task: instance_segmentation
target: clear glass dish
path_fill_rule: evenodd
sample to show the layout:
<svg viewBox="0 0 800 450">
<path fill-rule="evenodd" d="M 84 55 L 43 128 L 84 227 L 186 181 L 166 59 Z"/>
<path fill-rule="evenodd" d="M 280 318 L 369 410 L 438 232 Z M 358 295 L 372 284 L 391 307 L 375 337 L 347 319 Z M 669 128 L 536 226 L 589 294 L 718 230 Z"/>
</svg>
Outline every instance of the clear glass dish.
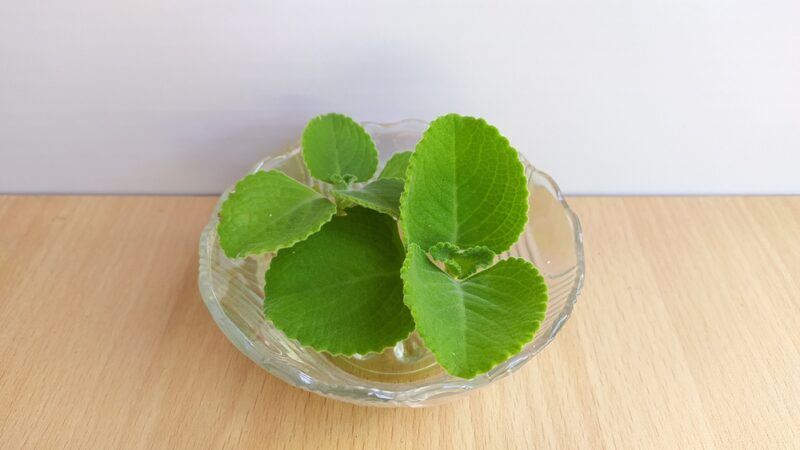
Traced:
<svg viewBox="0 0 800 450">
<path fill-rule="evenodd" d="M 519 369 L 553 340 L 571 313 L 582 285 L 584 274 L 582 235 L 578 218 L 569 208 L 555 182 L 546 174 L 537 170 L 520 155 L 525 168 L 531 194 L 528 225 L 516 244 L 499 258 L 517 256 L 530 260 L 541 270 L 548 284 L 550 297 L 545 319 L 535 337 L 521 352 L 482 375 L 469 380 L 452 377 L 444 372 L 416 334 L 380 354 L 357 355 L 352 357 L 333 357 L 306 347 L 288 338 L 265 319 L 262 312 L 263 280 L 271 254 L 239 260 L 228 260 L 220 248 L 216 231 L 219 207 L 231 189 L 224 192 L 200 238 L 199 287 L 205 303 L 219 327 L 238 349 L 269 372 L 290 384 L 326 396 L 359 404 L 379 406 L 427 406 L 443 402 L 471 390 L 485 386 Z M 395 152 L 413 149 L 429 123 L 419 120 L 407 120 L 391 124 L 364 123 L 379 149 L 381 165 Z M 310 186 L 325 187 L 308 175 L 299 150 L 297 146 L 283 154 L 261 160 L 252 171 L 277 169 Z"/>
</svg>

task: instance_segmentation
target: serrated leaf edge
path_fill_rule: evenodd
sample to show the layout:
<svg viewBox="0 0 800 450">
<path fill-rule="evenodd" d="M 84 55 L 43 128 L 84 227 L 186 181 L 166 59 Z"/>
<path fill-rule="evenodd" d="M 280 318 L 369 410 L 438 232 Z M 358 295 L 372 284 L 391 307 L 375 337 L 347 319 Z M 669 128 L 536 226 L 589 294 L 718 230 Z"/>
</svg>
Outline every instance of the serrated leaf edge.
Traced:
<svg viewBox="0 0 800 450">
<path fill-rule="evenodd" d="M 310 236 L 316 233 L 327 223 L 331 221 L 336 212 L 335 204 L 326 197 L 294 179 L 290 177 L 281 171 L 274 169 L 268 171 L 264 173 L 273 171 L 278 172 L 319 195 L 323 199 L 327 200 L 334 208 L 329 216 L 315 227 L 311 227 L 309 232 L 300 238 L 278 246 L 272 250 L 244 252 L 240 252 L 233 256 L 228 255 L 221 243 L 222 238 L 219 232 L 219 228 L 222 222 L 221 218 L 225 210 L 225 206 L 227 202 L 232 196 L 236 194 L 235 188 L 222 204 L 218 216 L 219 217 L 216 229 L 217 235 L 220 241 L 220 247 L 227 258 L 232 259 L 244 258 L 248 256 L 279 252 L 280 250 L 290 248 L 297 243 L 305 240 Z M 258 171 L 247 176 L 238 181 L 237 185 L 245 179 L 258 174 Z"/>
<path fill-rule="evenodd" d="M 378 167 L 378 152 L 372 136 L 367 133 L 363 126 L 352 118 L 344 114 L 331 112 L 316 116 L 307 123 L 301 135 L 300 145 L 303 162 L 310 175 L 316 179 L 329 184 L 335 184 L 330 180 L 326 180 L 316 177 L 312 172 L 306 161 L 305 131 L 313 122 L 324 119 L 324 117 L 331 116 L 337 117 L 351 122 L 357 126 L 357 127 L 363 135 L 367 137 L 373 151 L 368 153 L 370 162 L 373 167 L 372 170 L 372 174 L 367 177 L 363 180 L 357 179 L 355 180 L 359 182 L 366 182 L 373 178 Z M 343 176 L 349 174 L 339 174 Z"/>
<path fill-rule="evenodd" d="M 408 165 L 406 169 L 404 181 L 404 188 L 401 194 L 399 205 L 399 218 L 400 226 L 404 240 L 408 240 L 408 232 L 406 222 L 403 218 L 409 190 L 410 182 L 410 174 L 413 173 L 412 167 L 414 166 L 416 151 L 414 151 L 409 158 Z M 423 140 L 425 134 L 427 134 L 427 129 L 423 136 Z M 406 246 L 410 245 L 410 243 Z"/>
<path fill-rule="evenodd" d="M 332 193 L 337 199 L 341 199 L 349 201 L 356 205 L 370 209 L 390 216 L 395 219 L 398 219 L 399 213 L 387 208 L 382 207 L 365 201 L 359 198 L 351 196 L 346 191 L 338 190 L 333 190 Z M 350 205 L 346 208 L 352 207 L 354 205 Z"/>
<path fill-rule="evenodd" d="M 371 354 L 379 354 L 393 347 L 399 342 L 407 339 L 416 328 L 416 324 L 413 320 L 413 315 L 410 329 L 399 339 L 392 344 L 388 344 L 377 350 L 373 350 L 365 348 L 360 349 L 340 351 L 331 349 L 329 345 L 310 341 L 304 342 L 297 336 L 279 327 L 268 313 L 266 309 L 266 293 L 262 305 L 262 312 L 274 327 L 289 338 L 297 342 L 302 346 L 311 348 L 318 352 L 324 352 L 332 356 L 352 356 L 356 354 L 364 355 Z M 266 282 L 266 271 L 264 277 L 264 290 L 267 291 Z M 276 256 L 283 251 L 289 250 L 289 248 L 285 248 L 277 252 Z M 405 288 L 403 284 L 403 293 L 405 296 Z M 403 304 L 408 308 L 404 300 Z"/>
<path fill-rule="evenodd" d="M 435 260 L 443 263 L 449 267 L 453 268 L 458 278 L 463 277 L 463 269 L 460 264 L 453 258 L 445 258 L 441 260 L 436 257 L 433 253 L 435 248 L 443 248 L 447 247 L 454 250 L 462 255 L 465 255 L 474 250 L 484 249 L 492 254 L 492 259 L 487 263 L 475 264 L 473 272 L 466 276 L 468 277 L 473 275 L 484 269 L 488 268 L 494 265 L 494 259 L 498 256 L 490 249 L 483 245 L 476 246 L 463 249 L 452 243 L 448 242 L 439 242 L 428 249 L 427 253 Z"/>
<path fill-rule="evenodd" d="M 415 329 L 415 325 L 411 327 L 411 329 L 400 338 L 392 344 L 387 345 L 377 350 L 361 349 L 351 351 L 338 351 L 332 350 L 326 345 L 320 345 L 317 343 L 303 342 L 295 336 L 288 333 L 284 330 L 280 328 L 274 323 L 270 317 L 266 317 L 273 325 L 278 330 L 286 336 L 286 337 L 295 341 L 302 346 L 310 348 L 318 352 L 324 352 L 333 357 L 340 356 L 350 357 L 357 354 L 360 355 L 379 354 L 384 352 L 389 349 L 393 348 L 399 342 L 408 338 Z"/>
<path fill-rule="evenodd" d="M 425 140 L 431 129 L 431 125 L 437 121 L 450 117 L 473 119 L 487 126 L 493 134 L 500 137 L 506 144 L 501 151 L 507 149 L 512 152 L 519 164 L 515 165 L 517 174 L 512 173 L 511 176 L 515 175 L 524 181 L 524 196 L 526 200 L 524 204 L 523 219 L 511 231 L 515 231 L 516 237 L 510 244 L 497 250 L 492 249 L 496 254 L 500 254 L 510 249 L 519 239 L 527 224 L 530 205 L 530 193 L 528 189 L 528 181 L 525 175 L 525 170 L 524 165 L 519 157 L 519 152 L 511 145 L 509 140 L 499 132 L 496 127 L 488 123 L 485 119 L 471 116 L 462 116 L 455 113 L 451 113 L 439 117 L 432 122 L 426 130 L 417 145 Z M 413 151 L 409 159 L 409 163 L 406 170 L 405 186 L 411 186 L 411 176 L 417 151 Z M 403 212 L 406 206 L 407 196 L 410 189 L 404 189 L 400 199 L 400 217 L 403 217 Z M 408 231 L 406 227 L 405 222 L 401 221 L 401 225 L 404 236 L 408 236 Z"/>
<path fill-rule="evenodd" d="M 366 348 L 349 351 L 343 351 L 331 350 L 329 345 L 309 342 L 303 342 L 296 336 L 279 327 L 269 315 L 266 309 L 266 297 L 267 285 L 266 278 L 269 267 L 264 275 L 264 289 L 265 293 L 262 305 L 262 312 L 265 318 L 269 320 L 274 327 L 289 338 L 297 342 L 302 346 L 311 348 L 316 351 L 320 352 L 324 352 L 332 356 L 352 356 L 356 354 L 364 355 L 371 354 L 379 354 L 395 346 L 397 343 L 406 339 L 412 334 L 416 327 L 416 325 L 413 320 L 413 315 L 410 329 L 399 339 L 392 344 L 388 344 L 377 350 L 371 350 Z M 277 251 L 274 258 L 277 258 L 281 252 L 290 250 L 292 247 L 286 247 Z M 404 286 L 403 284 L 403 294 L 405 295 Z M 403 300 L 403 304 L 408 307 Z M 319 227 L 321 228 L 324 224 Z"/>
<path fill-rule="evenodd" d="M 519 262 L 534 270 L 546 288 L 545 291 L 544 311 L 542 313 L 544 317 L 539 321 L 529 335 L 527 333 L 523 341 L 512 350 L 505 352 L 502 357 L 479 366 L 478 368 L 471 372 L 461 375 L 453 373 L 446 367 L 442 366 L 445 371 L 451 375 L 459 378 L 470 379 L 488 372 L 498 365 L 506 361 L 513 356 L 519 353 L 525 346 L 531 342 L 539 330 L 544 319 L 549 305 L 549 291 L 547 288 L 546 283 L 540 271 L 530 262 L 525 259 L 514 257 L 499 261 L 490 267 L 493 267 L 506 261 L 515 262 Z M 405 275 L 410 265 L 411 246 L 421 249 L 417 244 L 411 243 L 405 260 L 401 269 L 401 278 L 403 281 L 403 296 L 404 302 L 409 309 L 416 325 L 416 329 L 425 344 L 434 355 L 438 361 L 438 352 L 429 344 L 427 339 L 428 333 L 421 328 L 416 320 L 416 310 L 404 300 L 408 297 L 405 280 Z M 453 280 L 456 282 L 465 282 L 482 273 L 478 272 L 463 280 Z M 427 254 L 423 252 L 427 259 Z"/>
</svg>

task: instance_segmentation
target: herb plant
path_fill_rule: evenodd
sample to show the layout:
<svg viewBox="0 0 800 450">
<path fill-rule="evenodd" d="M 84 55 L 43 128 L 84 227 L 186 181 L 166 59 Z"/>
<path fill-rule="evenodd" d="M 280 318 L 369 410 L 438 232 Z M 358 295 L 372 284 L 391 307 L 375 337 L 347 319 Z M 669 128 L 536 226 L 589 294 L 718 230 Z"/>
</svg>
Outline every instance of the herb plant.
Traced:
<svg viewBox="0 0 800 450">
<path fill-rule="evenodd" d="M 311 176 L 330 185 L 318 192 L 276 170 L 255 173 L 240 180 L 222 206 L 218 228 L 221 247 L 230 259 L 275 252 L 265 276 L 264 316 L 289 337 L 315 349 L 335 355 L 350 355 L 381 351 L 406 338 L 415 328 L 447 373 L 468 379 L 487 371 L 514 354 L 530 341 L 544 318 L 547 302 L 547 287 L 538 270 L 528 261 L 513 257 L 494 262 L 517 241 L 526 224 L 529 198 L 524 170 L 517 153 L 493 126 L 480 119 L 450 114 L 434 120 L 414 150 L 394 154 L 376 178 L 378 155 L 372 139 L 359 124 L 344 115 L 326 114 L 311 120 L 302 135 L 302 155 Z"/>
</svg>

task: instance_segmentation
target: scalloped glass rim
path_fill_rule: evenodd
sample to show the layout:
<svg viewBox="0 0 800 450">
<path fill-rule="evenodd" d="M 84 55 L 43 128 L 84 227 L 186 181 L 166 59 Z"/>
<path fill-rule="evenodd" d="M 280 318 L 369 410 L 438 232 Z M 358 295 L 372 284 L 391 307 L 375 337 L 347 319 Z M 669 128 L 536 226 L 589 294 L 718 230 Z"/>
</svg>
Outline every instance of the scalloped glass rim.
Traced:
<svg viewBox="0 0 800 450">
<path fill-rule="evenodd" d="M 518 256 L 531 260 L 539 267 L 548 283 L 551 299 L 545 319 L 533 340 L 519 352 L 487 373 L 469 380 L 457 378 L 444 374 L 423 380 L 393 383 L 373 380 L 353 375 L 334 364 L 330 358 L 289 339 L 262 317 L 261 308 L 263 273 L 268 263 L 268 257 L 255 257 L 234 261 L 226 259 L 219 246 L 216 230 L 218 209 L 232 188 L 227 189 L 220 198 L 208 223 L 200 236 L 199 283 L 201 295 L 217 325 L 236 347 L 260 366 L 287 383 L 318 394 L 353 403 L 380 406 L 428 406 L 452 399 L 457 395 L 485 386 L 517 370 L 552 341 L 570 315 L 582 287 L 584 276 L 584 260 L 581 225 L 578 218 L 569 207 L 556 183 L 549 175 L 536 169 L 520 153 L 520 158 L 526 168 L 531 196 L 529 223 L 519 241 L 500 257 Z M 381 167 L 392 153 L 412 148 L 429 124 L 425 121 L 410 119 L 395 123 L 385 124 L 369 122 L 362 123 L 375 140 L 380 153 Z M 327 186 L 309 177 L 302 163 L 299 146 L 295 145 L 285 153 L 265 158 L 255 165 L 252 172 L 277 168 L 307 184 L 323 188 Z"/>
</svg>

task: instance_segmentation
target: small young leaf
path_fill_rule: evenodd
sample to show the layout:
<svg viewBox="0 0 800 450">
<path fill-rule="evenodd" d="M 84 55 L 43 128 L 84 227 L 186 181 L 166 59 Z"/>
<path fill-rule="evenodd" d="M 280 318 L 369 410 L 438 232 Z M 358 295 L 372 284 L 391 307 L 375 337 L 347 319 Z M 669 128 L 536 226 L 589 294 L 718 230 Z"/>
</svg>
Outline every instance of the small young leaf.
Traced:
<svg viewBox="0 0 800 450">
<path fill-rule="evenodd" d="M 411 310 L 417 329 L 427 346 L 435 355 L 439 364 L 456 377 L 471 378 L 486 371 L 520 351 L 524 344 L 531 340 L 545 316 L 547 301 L 547 287 L 539 272 L 527 261 L 516 258 L 504 260 L 485 270 L 463 280 L 454 280 L 433 264 L 419 246 L 410 243 L 401 275 L 403 279 L 405 296 L 404 300 Z"/>
<path fill-rule="evenodd" d="M 276 170 L 266 172 L 260 171 L 247 176 L 238 182 L 233 191 L 222 205 L 219 215 L 220 221 L 217 228 L 222 249 L 229 258 L 243 257 L 249 254 L 257 254 L 271 252 L 290 246 L 314 233 L 336 213 L 336 206 L 317 192 Z"/>
<path fill-rule="evenodd" d="M 395 218 L 399 216 L 399 199 L 403 189 L 403 180 L 389 178 L 385 179 L 378 179 L 368 184 L 359 190 L 341 189 L 333 190 L 334 196 L 376 211 L 391 215 Z"/>
<path fill-rule="evenodd" d="M 409 160 L 412 153 L 411 151 L 397 152 L 389 159 L 380 174 L 378 178 L 389 178 L 404 179 Z"/>
<path fill-rule="evenodd" d="M 338 180 L 348 180 L 360 182 L 370 180 L 377 167 L 378 157 L 376 148 L 371 138 L 361 126 L 352 119 L 344 115 L 331 113 L 319 116 L 310 121 L 303 132 L 302 139 L 303 157 L 312 176 L 324 182 L 334 183 Z"/>
<path fill-rule="evenodd" d="M 281 250 L 273 260 L 265 276 L 265 316 L 288 336 L 319 351 L 348 355 L 380 351 L 407 337 L 414 327 L 413 319 L 403 302 L 402 285 L 399 272 L 404 258 L 404 249 L 394 220 L 386 215 L 357 206 L 346 210 L 347 215 L 335 217 L 316 234 L 290 248 Z"/>
<path fill-rule="evenodd" d="M 450 242 L 462 248 L 484 245 L 496 253 L 504 252 L 517 240 L 527 221 L 528 197 L 527 185 L 523 167 L 516 152 L 494 127 L 479 119 L 451 114 L 439 118 L 432 122 L 410 159 L 404 192 L 401 198 L 401 214 L 404 238 L 426 249 L 440 242 Z"/>
<path fill-rule="evenodd" d="M 336 174 L 331 177 L 330 183 L 336 186 L 340 186 L 344 188 L 348 188 L 351 185 L 357 181 L 355 176 L 349 174 L 345 175 L 340 175 Z"/>
<path fill-rule="evenodd" d="M 451 273 L 458 278 L 466 278 L 481 269 L 491 265 L 496 255 L 488 248 L 484 246 L 473 247 L 466 249 L 461 249 L 453 244 L 442 242 L 430 248 L 429 252 L 432 258 L 437 261 L 443 262 Z"/>
</svg>

